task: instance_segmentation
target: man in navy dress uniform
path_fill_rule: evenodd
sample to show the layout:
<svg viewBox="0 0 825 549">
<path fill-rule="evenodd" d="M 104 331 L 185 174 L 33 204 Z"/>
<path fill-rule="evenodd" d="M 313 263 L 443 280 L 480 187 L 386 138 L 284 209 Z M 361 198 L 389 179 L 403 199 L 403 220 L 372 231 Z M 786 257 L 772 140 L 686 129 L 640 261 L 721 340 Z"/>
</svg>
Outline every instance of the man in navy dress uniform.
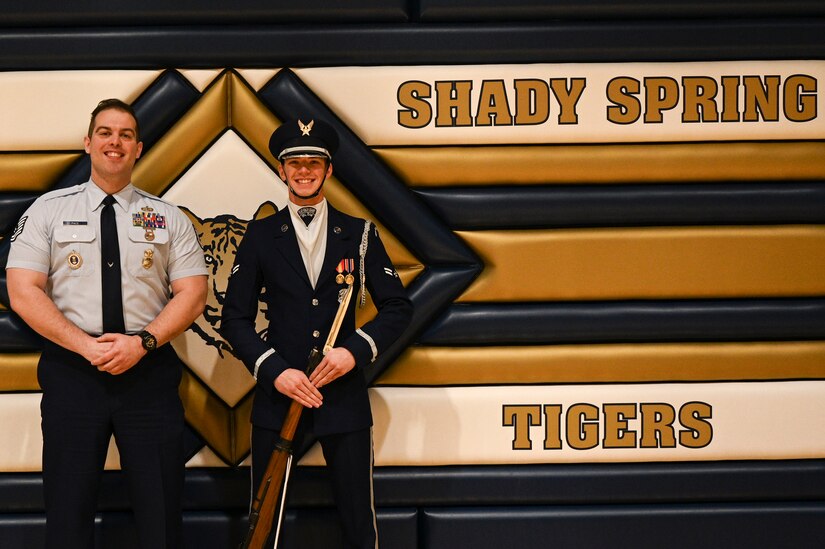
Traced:
<svg viewBox="0 0 825 549">
<path fill-rule="evenodd" d="M 372 223 L 345 214 L 332 207 L 324 197 L 324 182 L 332 175 L 332 158 L 339 140 L 334 128 L 320 120 L 308 117 L 283 123 L 273 134 L 268 147 L 279 162 L 278 173 L 289 189 L 289 206 L 272 216 L 251 223 L 238 250 L 223 309 L 221 331 L 257 381 L 252 414 L 252 489 L 256 493 L 292 399 L 308 408 L 302 416 L 299 432 L 311 432 L 319 439 L 330 475 L 346 548 L 376 549 L 378 542 L 372 487 L 373 444 L 371 411 L 363 372 L 399 337 L 411 320 L 412 305 Z M 312 348 L 322 350 L 344 291 L 352 283 L 354 293 L 336 340 L 310 377 L 303 373 Z M 378 311 L 376 318 L 355 329 L 355 303 L 363 303 L 367 289 Z M 261 296 L 267 306 L 268 328 L 263 340 L 255 326 Z"/>
</svg>

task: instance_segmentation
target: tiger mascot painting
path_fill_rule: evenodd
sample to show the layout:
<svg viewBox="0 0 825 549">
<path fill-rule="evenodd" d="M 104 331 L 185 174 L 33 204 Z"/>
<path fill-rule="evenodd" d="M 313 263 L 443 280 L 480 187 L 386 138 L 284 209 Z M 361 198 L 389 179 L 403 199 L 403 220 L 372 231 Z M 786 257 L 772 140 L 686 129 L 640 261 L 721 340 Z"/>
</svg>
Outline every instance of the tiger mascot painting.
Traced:
<svg viewBox="0 0 825 549">
<path fill-rule="evenodd" d="M 172 342 L 174 348 L 190 369 L 229 405 L 233 406 L 254 386 L 254 381 L 231 347 L 221 336 L 219 332 L 221 315 L 229 276 L 233 266 L 238 247 L 250 222 L 229 214 L 222 214 L 212 218 L 202 219 L 185 207 L 179 207 L 191 220 L 199 237 L 208 269 L 208 289 L 207 302 L 204 311 L 187 331 Z M 260 205 L 252 219 L 259 219 L 274 214 L 278 209 L 274 203 L 267 201 Z M 265 315 L 262 302 L 258 320 Z"/>
</svg>

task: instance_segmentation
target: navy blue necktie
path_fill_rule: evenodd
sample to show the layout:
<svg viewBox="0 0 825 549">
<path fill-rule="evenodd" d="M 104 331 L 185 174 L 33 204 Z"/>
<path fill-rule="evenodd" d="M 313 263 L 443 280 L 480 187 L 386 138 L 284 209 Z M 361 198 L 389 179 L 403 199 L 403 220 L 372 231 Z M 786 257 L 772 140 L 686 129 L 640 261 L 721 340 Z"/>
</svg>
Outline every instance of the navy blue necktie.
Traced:
<svg viewBox="0 0 825 549">
<path fill-rule="evenodd" d="M 114 207 L 115 200 L 112 195 L 107 195 L 103 201 L 104 205 L 101 214 L 100 224 L 101 246 L 101 270 L 103 314 L 103 333 L 125 333 L 125 327 L 123 313 L 120 257 Z"/>
</svg>

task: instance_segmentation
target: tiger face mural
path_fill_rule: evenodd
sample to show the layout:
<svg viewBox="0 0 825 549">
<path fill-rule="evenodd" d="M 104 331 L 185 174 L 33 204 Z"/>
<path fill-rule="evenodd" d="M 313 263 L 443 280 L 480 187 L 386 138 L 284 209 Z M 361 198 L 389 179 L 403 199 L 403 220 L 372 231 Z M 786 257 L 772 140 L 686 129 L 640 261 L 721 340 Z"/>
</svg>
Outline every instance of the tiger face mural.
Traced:
<svg viewBox="0 0 825 549">
<path fill-rule="evenodd" d="M 250 222 L 228 213 L 202 219 L 188 208 L 180 207 L 192 222 L 200 240 L 208 269 L 208 290 L 207 301 L 203 314 L 198 317 L 190 328 L 172 342 L 173 347 L 192 372 L 211 388 L 228 405 L 233 406 L 249 392 L 254 384 L 252 377 L 219 332 L 220 322 L 227 284 L 239 245 Z M 274 203 L 267 201 L 260 205 L 252 219 L 260 219 L 277 212 L 278 208 Z M 264 327 L 265 307 L 262 301 L 258 322 Z"/>
<path fill-rule="evenodd" d="M 202 219 L 183 206 L 179 207 L 192 221 L 203 249 L 206 263 L 209 270 L 207 303 L 203 314 L 198 318 L 190 329 L 199 335 L 207 345 L 214 347 L 222 358 L 225 352 L 234 353 L 230 346 L 220 335 L 218 331 L 229 276 L 233 266 L 238 246 L 250 221 L 240 219 L 230 214 L 225 214 L 212 218 Z M 277 212 L 277 206 L 271 202 L 265 202 L 258 207 L 253 219 L 260 219 Z"/>
</svg>

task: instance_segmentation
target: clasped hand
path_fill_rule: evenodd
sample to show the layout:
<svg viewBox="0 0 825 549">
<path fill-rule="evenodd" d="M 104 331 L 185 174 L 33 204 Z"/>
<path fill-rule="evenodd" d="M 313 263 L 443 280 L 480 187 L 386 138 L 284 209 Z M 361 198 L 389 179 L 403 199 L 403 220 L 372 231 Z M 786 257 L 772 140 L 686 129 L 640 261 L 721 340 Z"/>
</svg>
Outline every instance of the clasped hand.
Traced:
<svg viewBox="0 0 825 549">
<path fill-rule="evenodd" d="M 108 333 L 91 340 L 86 352 L 84 353 L 89 362 L 100 371 L 115 375 L 122 374 L 134 366 L 146 353 L 141 344 L 139 337 L 122 334 Z"/>
<path fill-rule="evenodd" d="M 352 370 L 355 366 L 355 360 L 350 351 L 342 347 L 331 349 L 324 357 L 308 378 L 301 370 L 290 368 L 281 373 L 276 379 L 274 384 L 276 389 L 283 394 L 297 401 L 307 408 L 319 408 L 323 402 L 323 396 L 319 389 L 327 385 Z"/>
</svg>

